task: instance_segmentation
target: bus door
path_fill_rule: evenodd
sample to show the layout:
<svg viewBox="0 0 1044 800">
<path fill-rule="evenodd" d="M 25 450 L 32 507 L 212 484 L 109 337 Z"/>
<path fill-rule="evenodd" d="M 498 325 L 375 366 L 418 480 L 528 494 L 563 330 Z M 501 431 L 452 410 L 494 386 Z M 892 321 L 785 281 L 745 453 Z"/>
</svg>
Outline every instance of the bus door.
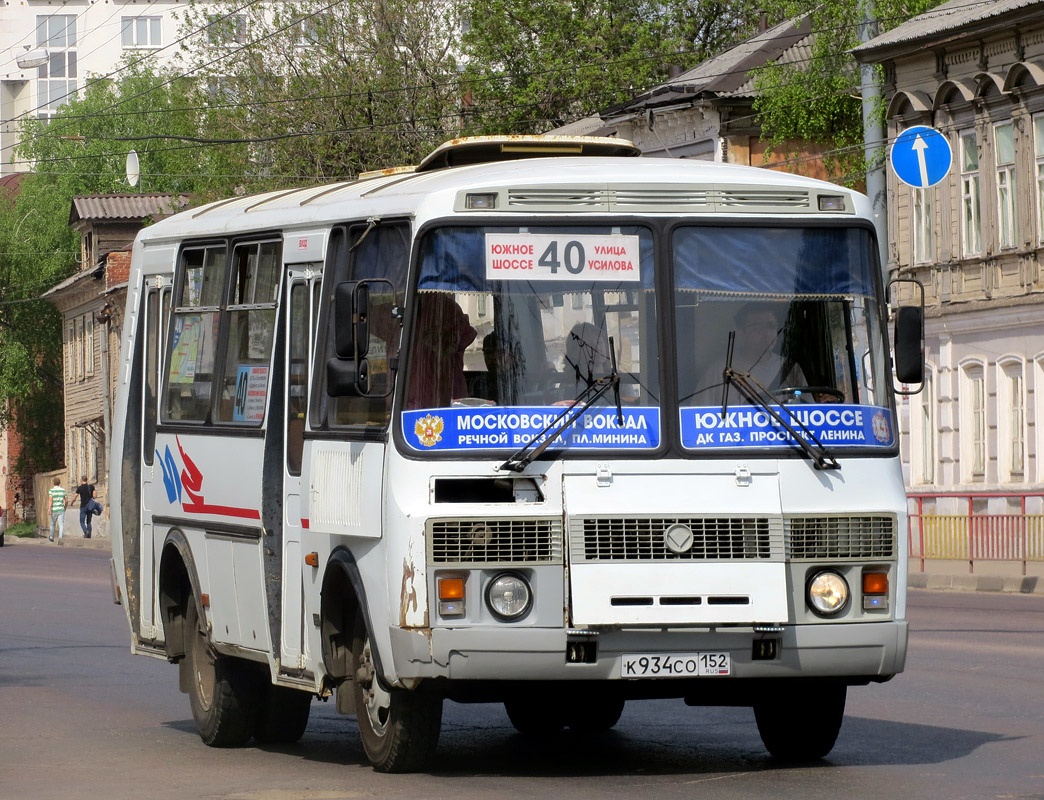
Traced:
<svg viewBox="0 0 1044 800">
<path fill-rule="evenodd" d="M 154 639 L 159 636 L 160 627 L 156 622 L 158 615 L 158 598 L 155 589 L 155 576 L 157 571 L 155 538 L 152 520 L 153 510 L 153 493 L 157 470 L 156 436 L 158 408 L 158 388 L 162 373 L 163 337 L 168 317 L 170 298 L 169 280 L 163 288 L 164 279 L 160 276 L 152 276 L 145 280 L 144 312 L 145 318 L 144 369 L 142 459 L 140 502 L 141 523 L 140 556 L 140 611 L 141 635 L 143 639 Z"/>
<path fill-rule="evenodd" d="M 312 298 L 318 288 L 318 272 L 308 267 L 294 267 L 289 270 L 286 312 L 285 390 L 285 439 L 283 476 L 284 542 L 281 609 L 280 660 L 284 668 L 301 669 L 304 665 L 304 640 L 303 571 L 307 568 L 303 560 L 301 536 L 307 512 L 302 501 L 302 468 L 305 424 L 308 402 L 309 375 L 314 309 Z"/>
</svg>

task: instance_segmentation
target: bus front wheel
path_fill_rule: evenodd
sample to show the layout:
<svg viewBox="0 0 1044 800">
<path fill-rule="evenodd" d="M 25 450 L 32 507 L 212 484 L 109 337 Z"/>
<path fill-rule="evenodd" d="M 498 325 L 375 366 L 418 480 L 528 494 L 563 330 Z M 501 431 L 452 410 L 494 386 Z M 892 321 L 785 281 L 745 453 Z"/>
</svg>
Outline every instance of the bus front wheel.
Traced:
<svg viewBox="0 0 1044 800">
<path fill-rule="evenodd" d="M 256 722 L 258 683 L 256 673 L 245 664 L 236 659 L 215 654 L 210 647 L 208 633 L 199 616 L 194 599 L 190 597 L 186 614 L 187 647 L 185 656 L 191 678 L 189 692 L 190 706 L 199 735 L 206 745 L 217 747 L 233 747 L 245 744 L 253 735 Z"/>
<path fill-rule="evenodd" d="M 786 696 L 765 698 L 754 705 L 755 718 L 763 744 L 772 756 L 781 760 L 794 762 L 811 761 L 825 757 L 833 748 L 842 724 L 848 688 L 844 684 L 824 683 L 811 685 L 808 691 L 795 691 Z"/>
<path fill-rule="evenodd" d="M 411 691 L 386 687 L 379 677 L 371 642 L 366 632 L 364 624 L 360 622 L 356 627 L 352 649 L 355 668 L 353 687 L 360 739 L 365 753 L 373 768 L 380 772 L 412 772 L 423 768 L 435 751 L 440 732 L 443 699 L 423 685 Z"/>
</svg>

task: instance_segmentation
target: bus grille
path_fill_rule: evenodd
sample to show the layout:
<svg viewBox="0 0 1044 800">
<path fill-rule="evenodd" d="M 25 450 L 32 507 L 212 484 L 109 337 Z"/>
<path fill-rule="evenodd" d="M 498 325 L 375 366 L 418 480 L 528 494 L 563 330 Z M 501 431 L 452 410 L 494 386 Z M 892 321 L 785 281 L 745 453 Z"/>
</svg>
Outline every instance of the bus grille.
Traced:
<svg viewBox="0 0 1044 800">
<path fill-rule="evenodd" d="M 427 534 L 429 562 L 441 564 L 503 564 L 562 563 L 562 528 L 560 519 L 469 519 L 429 520 Z"/>
<path fill-rule="evenodd" d="M 730 518 L 590 518 L 573 520 L 571 530 L 571 553 L 574 561 L 617 561 L 778 560 L 782 558 L 782 530 L 768 518 Z M 692 545 L 680 553 L 668 548 L 666 537 L 668 529 L 676 525 L 684 526 L 692 533 Z"/>
<path fill-rule="evenodd" d="M 896 551 L 894 518 L 886 516 L 858 516 L 854 517 L 793 517 L 784 520 L 784 527 L 787 557 L 794 560 L 813 559 L 881 559 L 894 557 Z"/>
</svg>

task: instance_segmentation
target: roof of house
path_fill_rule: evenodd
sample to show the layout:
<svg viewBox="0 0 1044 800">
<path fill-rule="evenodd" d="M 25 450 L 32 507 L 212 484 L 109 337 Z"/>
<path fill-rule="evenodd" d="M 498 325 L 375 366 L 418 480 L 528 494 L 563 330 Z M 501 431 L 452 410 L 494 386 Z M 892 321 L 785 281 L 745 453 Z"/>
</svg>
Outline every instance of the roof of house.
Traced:
<svg viewBox="0 0 1044 800">
<path fill-rule="evenodd" d="M 857 59 L 866 62 L 872 60 L 875 55 L 887 49 L 902 48 L 919 43 L 927 39 L 945 37 L 949 33 L 971 28 L 977 32 L 994 28 L 1007 31 L 1009 23 L 1008 15 L 1038 6 L 1044 12 L 1044 0 L 950 0 L 929 11 L 915 17 L 851 50 Z"/>
<path fill-rule="evenodd" d="M 100 194 L 73 197 L 70 215 L 70 225 L 83 221 L 117 221 L 121 220 L 136 221 L 151 217 L 156 218 L 167 216 L 184 208 L 189 202 L 189 195 L 157 194 Z"/>
<path fill-rule="evenodd" d="M 794 20 L 787 20 L 752 37 L 722 53 L 710 58 L 667 82 L 601 112 L 602 118 L 700 99 L 722 97 L 752 97 L 754 93 L 751 71 L 771 62 L 797 60 L 802 57 L 801 50 L 806 49 L 811 32 L 811 20 L 807 14 Z"/>
</svg>

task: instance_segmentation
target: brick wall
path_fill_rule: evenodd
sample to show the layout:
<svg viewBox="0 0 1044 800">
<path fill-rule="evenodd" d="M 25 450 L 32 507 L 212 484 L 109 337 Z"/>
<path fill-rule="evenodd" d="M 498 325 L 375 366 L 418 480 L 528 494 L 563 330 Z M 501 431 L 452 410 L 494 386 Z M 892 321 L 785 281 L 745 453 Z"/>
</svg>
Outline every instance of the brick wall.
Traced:
<svg viewBox="0 0 1044 800">
<path fill-rule="evenodd" d="M 106 265 L 106 273 L 105 277 L 107 289 L 127 281 L 129 277 L 131 258 L 131 252 L 112 252 L 108 254 Z"/>
</svg>

